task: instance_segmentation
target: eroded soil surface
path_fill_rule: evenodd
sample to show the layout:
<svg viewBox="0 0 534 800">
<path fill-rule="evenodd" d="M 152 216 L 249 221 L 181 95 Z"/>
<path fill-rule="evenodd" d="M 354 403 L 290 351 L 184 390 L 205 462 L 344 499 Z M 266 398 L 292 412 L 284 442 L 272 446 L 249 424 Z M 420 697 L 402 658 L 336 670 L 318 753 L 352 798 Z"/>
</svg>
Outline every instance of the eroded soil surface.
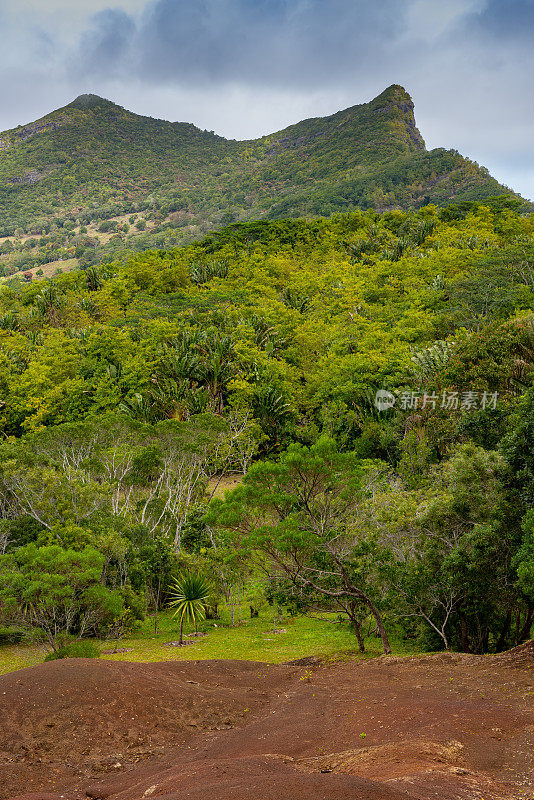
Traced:
<svg viewBox="0 0 534 800">
<path fill-rule="evenodd" d="M 0 677 L 0 798 L 126 800 L 149 798 L 172 800 L 379 800 L 524 800 L 534 797 L 534 641 L 503 655 L 482 657 L 446 654 L 416 658 L 383 658 L 365 662 L 287 664 L 275 666 L 248 662 L 224 661 L 145 664 L 75 659 L 50 662 Z"/>
</svg>

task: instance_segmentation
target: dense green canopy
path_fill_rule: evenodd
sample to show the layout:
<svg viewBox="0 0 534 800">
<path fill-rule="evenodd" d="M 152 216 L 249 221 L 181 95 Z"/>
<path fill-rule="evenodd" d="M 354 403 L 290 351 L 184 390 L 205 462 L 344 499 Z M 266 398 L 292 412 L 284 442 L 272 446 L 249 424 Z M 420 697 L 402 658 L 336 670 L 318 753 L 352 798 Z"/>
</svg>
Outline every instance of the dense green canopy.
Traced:
<svg viewBox="0 0 534 800">
<path fill-rule="evenodd" d="M 534 362 L 534 217 L 519 214 L 514 198 L 498 197 L 484 203 L 460 203 L 441 210 L 431 204 L 413 213 L 358 211 L 325 219 L 238 223 L 184 248 L 151 251 L 29 284 L 12 279 L 0 288 L 0 419 L 5 437 L 0 449 L 0 542 L 12 572 L 28 545 L 78 551 L 94 547 L 103 557 L 102 584 L 121 593 L 122 611 L 142 595 L 153 610 L 166 601 L 173 571 L 208 573 L 215 591 L 231 597 L 232 585 L 265 580 L 277 601 L 301 608 L 336 600 L 359 633 L 365 613 L 432 648 L 442 646 L 484 651 L 501 648 L 528 637 L 534 613 L 532 561 L 532 366 Z M 324 460 L 313 508 L 299 505 L 299 480 L 291 478 L 283 514 L 270 495 L 290 463 Z M 246 478 L 218 511 L 205 515 L 220 478 L 232 471 Z M 337 516 L 320 541 L 309 538 L 326 499 L 346 507 L 342 526 Z M 329 458 L 315 450 L 321 442 L 332 448 Z M 332 545 L 332 537 L 343 544 L 341 556 Z"/>
</svg>

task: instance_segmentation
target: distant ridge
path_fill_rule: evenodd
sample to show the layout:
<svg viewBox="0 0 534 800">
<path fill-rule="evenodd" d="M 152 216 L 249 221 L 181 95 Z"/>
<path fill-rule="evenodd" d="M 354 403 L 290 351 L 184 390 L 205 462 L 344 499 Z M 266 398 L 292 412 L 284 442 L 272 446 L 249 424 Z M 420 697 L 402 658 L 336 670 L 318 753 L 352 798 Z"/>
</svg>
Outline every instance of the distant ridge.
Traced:
<svg viewBox="0 0 534 800">
<path fill-rule="evenodd" d="M 152 207 L 163 216 L 182 214 L 181 223 L 207 230 L 232 221 L 310 215 L 325 215 L 358 208 L 408 209 L 431 203 L 441 205 L 469 200 L 481 200 L 497 194 L 513 194 L 528 211 L 533 206 L 500 184 L 483 168 L 452 150 L 428 150 L 416 124 L 412 99 L 403 86 L 391 85 L 370 102 L 342 110 L 330 116 L 305 120 L 259 139 L 247 141 L 228 140 L 188 123 L 158 120 L 135 114 L 110 101 L 93 94 L 82 94 L 66 105 L 41 119 L 0 134 L 0 235 L 11 235 L 17 230 L 38 232 L 59 217 L 107 218 Z"/>
</svg>

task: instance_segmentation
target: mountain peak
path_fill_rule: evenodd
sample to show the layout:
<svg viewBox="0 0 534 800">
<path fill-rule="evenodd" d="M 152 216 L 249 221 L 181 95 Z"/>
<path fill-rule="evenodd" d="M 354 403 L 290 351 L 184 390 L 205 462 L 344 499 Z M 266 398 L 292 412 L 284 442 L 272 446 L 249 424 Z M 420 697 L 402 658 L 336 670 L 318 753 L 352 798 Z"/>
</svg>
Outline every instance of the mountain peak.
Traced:
<svg viewBox="0 0 534 800">
<path fill-rule="evenodd" d="M 393 102 L 412 102 L 412 98 L 406 89 L 401 85 L 393 84 L 388 87 L 379 95 L 374 100 L 384 99 Z"/>
<path fill-rule="evenodd" d="M 94 94 L 86 93 L 88 94 L 82 94 L 75 98 L 67 107 L 72 107 L 82 109 L 92 108 L 103 104 L 111 106 L 115 105 L 113 102 Z"/>
<path fill-rule="evenodd" d="M 423 204 L 482 199 L 508 191 L 486 172 L 454 152 L 441 149 L 428 152 L 416 126 L 412 98 L 405 88 L 394 83 L 372 100 L 327 116 L 304 120 L 272 134 L 244 142 L 223 139 L 188 123 L 172 123 L 136 114 L 96 94 L 86 93 L 37 121 L 0 133 L 0 234 L 12 237 L 17 229 L 32 232 L 57 221 L 58 214 L 95 223 L 99 220 L 139 213 L 157 204 L 162 219 L 176 227 L 175 240 L 213 228 L 225 219 L 241 221 L 262 217 L 307 216 L 327 215 L 356 208 L 418 208 Z"/>
<path fill-rule="evenodd" d="M 404 87 L 398 84 L 394 84 L 388 87 L 368 104 L 373 113 L 384 114 L 388 115 L 397 121 L 397 125 L 399 125 L 399 132 L 403 129 L 407 135 L 411 146 L 418 150 L 425 151 L 426 147 L 424 140 L 416 125 L 413 99 Z"/>
</svg>

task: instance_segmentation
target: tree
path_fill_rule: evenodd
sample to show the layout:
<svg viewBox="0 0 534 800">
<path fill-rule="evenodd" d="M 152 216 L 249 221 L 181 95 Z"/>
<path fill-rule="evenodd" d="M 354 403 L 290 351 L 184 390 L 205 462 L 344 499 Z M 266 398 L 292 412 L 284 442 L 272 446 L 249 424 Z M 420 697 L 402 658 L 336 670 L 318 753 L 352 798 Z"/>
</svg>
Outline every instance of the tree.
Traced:
<svg viewBox="0 0 534 800">
<path fill-rule="evenodd" d="M 267 556 L 295 585 L 313 590 L 344 610 L 352 602 L 365 606 L 373 616 L 382 640 L 384 652 L 391 653 L 391 647 L 378 604 L 373 597 L 379 590 L 379 577 L 387 561 L 387 555 L 373 537 L 362 534 L 358 524 L 358 509 L 366 493 L 365 478 L 374 465 L 370 462 L 360 462 L 352 453 L 340 454 L 331 440 L 322 439 L 310 448 L 292 444 L 277 462 L 268 461 L 254 465 L 239 486 L 222 501 L 213 501 L 210 522 L 226 533 L 230 544 Z"/>
<path fill-rule="evenodd" d="M 87 547 L 80 551 L 66 550 L 56 545 L 40 547 L 30 544 L 0 558 L 0 614 L 3 620 L 42 632 L 54 651 L 71 635 L 81 638 L 88 633 L 97 633 L 101 627 L 120 617 L 124 610 L 120 592 L 103 587 L 101 580 L 104 556 L 92 547 Z"/>
<path fill-rule="evenodd" d="M 511 469 L 510 483 L 517 492 L 518 498 L 522 503 L 523 511 L 534 507 L 534 389 L 530 388 L 520 400 L 516 413 L 510 419 L 509 433 L 502 443 L 502 451 Z"/>
<path fill-rule="evenodd" d="M 171 586 L 171 599 L 169 605 L 176 609 L 173 616 L 179 618 L 179 644 L 183 645 L 183 626 L 185 622 L 190 621 L 194 623 L 196 628 L 199 621 L 205 619 L 205 607 L 211 593 L 211 588 L 209 582 L 199 574 L 189 573 L 176 579 Z"/>
<path fill-rule="evenodd" d="M 463 651 L 483 652 L 488 650 L 490 636 L 506 604 L 511 586 L 510 559 L 513 552 L 513 534 L 500 523 L 504 507 L 502 478 L 505 465 L 500 455 L 467 442 L 457 449 L 449 460 L 434 468 L 430 489 L 416 493 L 417 505 L 410 511 L 403 507 L 399 491 L 393 498 L 403 512 L 397 515 L 397 534 L 392 523 L 389 534 L 397 559 L 394 588 L 396 608 L 400 616 L 421 618 L 440 638 L 447 650 L 453 644 Z"/>
<path fill-rule="evenodd" d="M 163 537 L 155 536 L 139 549 L 139 558 L 144 578 L 148 601 L 152 606 L 154 614 L 154 634 L 158 634 L 158 612 L 162 603 L 162 598 L 171 580 L 172 571 L 175 566 L 174 552 L 167 541 Z"/>
<path fill-rule="evenodd" d="M 517 624 L 517 643 L 521 643 L 529 638 L 534 616 L 534 510 L 530 509 L 524 518 L 522 527 L 523 533 L 521 544 L 513 559 L 513 564 L 517 577 L 516 586 L 526 607 L 526 612 L 522 626 Z"/>
<path fill-rule="evenodd" d="M 78 524 L 93 519 L 107 505 L 107 485 L 84 480 L 84 476 L 73 474 L 68 478 L 58 470 L 47 467 L 35 467 L 27 468 L 12 462 L 4 462 L 3 473 L 0 485 L 0 493 L 4 504 L 10 504 L 17 514 L 24 515 L 32 518 L 50 532 L 58 525 Z"/>
<path fill-rule="evenodd" d="M 218 449 L 223 449 L 228 438 L 227 426 L 210 427 L 210 416 L 185 423 L 169 420 L 152 427 L 139 424 L 125 417 L 109 415 L 81 423 L 69 423 L 41 431 L 17 442 L 4 445 L 0 483 L 0 502 L 14 510 L 32 517 L 46 528 L 51 529 L 55 523 L 92 521 L 97 514 L 104 512 L 123 519 L 134 519 L 154 534 L 161 533 L 171 535 L 176 550 L 180 550 L 182 531 L 191 510 L 204 496 L 210 464 L 219 463 Z"/>
</svg>

